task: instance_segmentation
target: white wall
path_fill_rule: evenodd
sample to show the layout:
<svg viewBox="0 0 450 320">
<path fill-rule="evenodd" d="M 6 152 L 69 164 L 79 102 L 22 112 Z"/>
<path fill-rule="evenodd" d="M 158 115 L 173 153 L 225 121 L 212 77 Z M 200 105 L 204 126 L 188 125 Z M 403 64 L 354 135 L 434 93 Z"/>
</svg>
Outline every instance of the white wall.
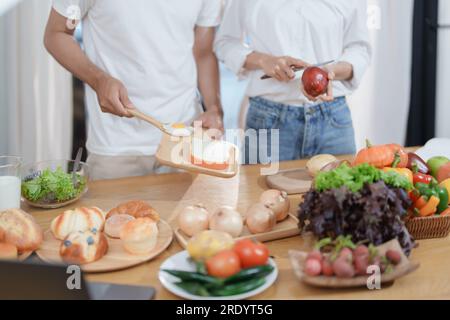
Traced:
<svg viewBox="0 0 450 320">
<path fill-rule="evenodd" d="M 5 51 L 3 47 L 5 43 L 6 30 L 5 25 L 4 19 L 0 15 L 0 155 L 6 155 L 8 152 L 8 116 L 6 84 L 7 80 L 6 71 L 6 60 Z"/>
<path fill-rule="evenodd" d="M 445 29 L 439 29 L 438 34 L 438 54 L 437 93 L 437 99 L 436 136 L 450 138 L 450 88 L 449 84 L 450 68 L 450 28 Z M 440 24 L 445 24 L 450 25 L 450 1 L 446 0 L 441 0 L 439 3 L 439 20 Z"/>
<path fill-rule="evenodd" d="M 71 153 L 72 127 L 72 88 L 71 75 L 60 66 L 46 51 L 43 45 L 43 36 L 46 23 L 51 6 L 51 0 L 25 0 L 0 17 L 1 29 L 0 46 L 5 62 L 0 82 L 4 94 L 1 97 L 2 107 L 0 125 L 2 133 L 7 132 L 0 141 L 0 153 L 19 155 L 23 157 L 25 162 L 33 162 L 43 160 L 69 158 Z"/>
<path fill-rule="evenodd" d="M 371 41 L 373 49 L 373 58 L 372 63 L 359 89 L 350 97 L 349 101 L 352 111 L 356 133 L 357 147 L 363 147 L 366 138 L 370 139 L 372 143 L 394 143 L 404 144 L 405 141 L 410 98 L 410 88 L 412 37 L 413 0 L 369 0 L 367 4 L 377 6 L 381 11 L 380 30 L 371 29 Z"/>
<path fill-rule="evenodd" d="M 0 3 L 0 16 L 16 5 L 22 0 L 1 0 Z"/>
</svg>

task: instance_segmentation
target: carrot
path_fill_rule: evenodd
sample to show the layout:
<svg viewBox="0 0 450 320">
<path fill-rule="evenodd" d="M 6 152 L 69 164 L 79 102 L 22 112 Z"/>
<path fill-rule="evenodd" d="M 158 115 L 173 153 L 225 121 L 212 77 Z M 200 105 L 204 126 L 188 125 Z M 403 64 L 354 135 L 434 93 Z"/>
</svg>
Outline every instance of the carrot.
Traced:
<svg viewBox="0 0 450 320">
<path fill-rule="evenodd" d="M 440 216 L 450 216 L 450 208 L 447 209 L 442 212 L 441 212 Z"/>
<path fill-rule="evenodd" d="M 430 216 L 436 213 L 440 200 L 439 198 L 435 196 L 431 196 L 426 205 L 420 209 L 419 213 L 421 217 L 425 217 Z"/>
<path fill-rule="evenodd" d="M 420 210 L 421 209 L 427 204 L 427 200 L 425 196 L 422 196 L 415 202 L 414 206 L 416 206 L 414 207 Z"/>
</svg>

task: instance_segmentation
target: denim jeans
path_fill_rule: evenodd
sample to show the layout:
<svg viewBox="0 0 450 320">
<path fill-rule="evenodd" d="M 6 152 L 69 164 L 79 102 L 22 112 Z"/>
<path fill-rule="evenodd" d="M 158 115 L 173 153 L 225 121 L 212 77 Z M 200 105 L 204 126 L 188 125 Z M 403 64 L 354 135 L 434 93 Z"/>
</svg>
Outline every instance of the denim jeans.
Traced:
<svg viewBox="0 0 450 320">
<path fill-rule="evenodd" d="M 267 163 L 281 161 L 293 160 L 310 157 L 317 154 L 352 154 L 356 152 L 354 130 L 350 111 L 344 96 L 340 97 L 331 102 L 326 102 L 304 107 L 286 105 L 270 101 L 260 97 L 250 98 L 250 104 L 246 121 L 247 137 L 244 144 L 245 158 L 245 163 Z M 256 139 L 249 139 L 249 128 L 257 131 Z M 271 131 L 276 128 L 279 131 Z"/>
</svg>

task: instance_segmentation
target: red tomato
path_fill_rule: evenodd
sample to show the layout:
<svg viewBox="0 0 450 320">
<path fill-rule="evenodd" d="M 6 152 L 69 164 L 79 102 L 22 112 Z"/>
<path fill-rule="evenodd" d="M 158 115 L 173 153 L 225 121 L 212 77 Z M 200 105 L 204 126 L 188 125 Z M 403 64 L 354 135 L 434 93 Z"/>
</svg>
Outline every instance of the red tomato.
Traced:
<svg viewBox="0 0 450 320">
<path fill-rule="evenodd" d="M 267 247 L 263 244 L 259 242 L 254 241 L 250 239 L 245 239 L 237 242 L 234 247 L 234 251 L 236 252 L 240 259 L 242 268 L 248 268 L 257 266 L 266 265 L 268 261 L 269 255 L 269 251 Z"/>
<path fill-rule="evenodd" d="M 225 250 L 220 252 L 214 256 L 206 260 L 205 265 L 206 265 L 207 273 L 212 276 L 222 278 L 226 278 L 233 275 L 237 273 L 241 270 L 239 256 L 232 250 Z"/>
</svg>

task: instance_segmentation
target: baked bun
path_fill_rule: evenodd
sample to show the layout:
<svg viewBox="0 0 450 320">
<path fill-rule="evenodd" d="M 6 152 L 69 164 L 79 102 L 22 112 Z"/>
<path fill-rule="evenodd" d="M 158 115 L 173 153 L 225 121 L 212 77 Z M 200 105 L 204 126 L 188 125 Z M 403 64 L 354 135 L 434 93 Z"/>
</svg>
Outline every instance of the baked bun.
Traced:
<svg viewBox="0 0 450 320">
<path fill-rule="evenodd" d="M 64 212 L 54 219 L 51 224 L 51 230 L 53 234 L 56 238 L 60 240 L 64 240 L 70 233 L 78 231 L 85 231 L 94 229 L 98 231 L 103 231 L 105 220 L 104 216 L 105 216 L 104 212 L 100 209 L 96 207 L 87 208 L 81 207 L 73 210 L 69 210 Z"/>
<path fill-rule="evenodd" d="M 60 249 L 60 255 L 65 262 L 75 264 L 87 264 L 101 259 L 106 253 L 108 249 L 108 243 L 105 235 L 101 232 L 94 230 L 89 230 L 85 231 L 78 231 L 70 233 L 61 244 Z"/>
<path fill-rule="evenodd" d="M 19 209 L 11 209 L 0 212 L 0 242 L 8 243 L 14 245 L 20 253 L 27 251 L 33 251 L 39 248 L 43 240 L 43 232 L 40 226 L 36 222 L 33 216 Z"/>
<path fill-rule="evenodd" d="M 107 235 L 112 238 L 120 238 L 120 233 L 124 226 L 130 221 L 136 219 L 132 216 L 127 214 L 117 214 L 110 217 L 106 220 L 104 230 L 106 234 Z"/>
<path fill-rule="evenodd" d="M 127 252 L 138 255 L 142 254 L 146 254 L 152 251 L 156 245 L 157 241 L 158 234 L 158 230 L 157 223 L 153 219 L 147 218 L 138 218 L 127 223 L 122 230 L 120 234 L 121 239 L 124 247 Z"/>
<path fill-rule="evenodd" d="M 118 214 L 127 214 L 137 218 L 147 217 L 152 219 L 156 222 L 160 221 L 159 220 L 159 215 L 154 208 L 152 208 L 149 204 L 144 201 L 131 201 L 121 204 L 117 207 L 110 210 L 105 218 L 107 219 L 112 216 Z"/>
<path fill-rule="evenodd" d="M 17 247 L 11 244 L 7 243 L 0 243 L 0 260 L 14 260 L 18 258 L 18 252 Z"/>
</svg>

